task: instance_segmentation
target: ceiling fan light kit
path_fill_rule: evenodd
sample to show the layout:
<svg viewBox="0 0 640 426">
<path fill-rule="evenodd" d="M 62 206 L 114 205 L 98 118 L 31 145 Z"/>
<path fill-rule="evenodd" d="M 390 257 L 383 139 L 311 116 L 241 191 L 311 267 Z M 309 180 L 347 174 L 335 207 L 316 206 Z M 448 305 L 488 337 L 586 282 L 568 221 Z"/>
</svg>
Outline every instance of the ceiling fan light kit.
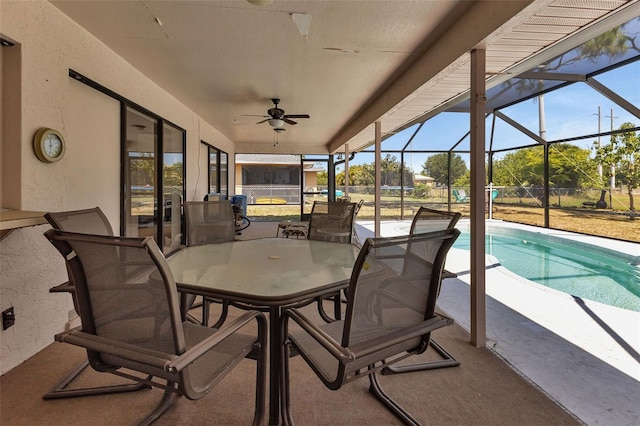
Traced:
<svg viewBox="0 0 640 426">
<path fill-rule="evenodd" d="M 272 118 L 267 120 L 270 126 L 277 130 L 283 127 L 285 122 L 281 119 Z"/>
</svg>

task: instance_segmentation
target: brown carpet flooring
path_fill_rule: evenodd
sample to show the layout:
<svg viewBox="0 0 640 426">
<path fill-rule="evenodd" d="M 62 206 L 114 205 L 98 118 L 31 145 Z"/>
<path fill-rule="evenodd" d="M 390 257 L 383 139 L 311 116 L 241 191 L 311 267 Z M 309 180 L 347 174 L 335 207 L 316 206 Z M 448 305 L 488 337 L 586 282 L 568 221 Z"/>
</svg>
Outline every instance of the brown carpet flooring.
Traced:
<svg viewBox="0 0 640 426">
<path fill-rule="evenodd" d="M 381 386 L 424 425 L 570 425 L 581 423 L 511 369 L 504 361 L 487 349 L 472 347 L 467 332 L 455 325 L 433 332 L 434 338 L 461 362 L 460 367 L 380 377 Z M 54 343 L 0 378 L 0 425 L 133 425 L 143 419 L 159 401 L 162 391 L 155 389 L 126 394 L 105 395 L 61 400 L 45 401 L 40 397 L 85 357 L 83 349 L 64 344 Z M 393 425 L 401 423 L 368 392 L 368 379 L 362 379 L 346 385 L 339 391 L 327 390 L 299 356 L 291 360 L 292 415 L 298 425 Z M 197 402 L 181 398 L 155 425 L 231 425 L 252 424 L 255 383 L 255 361 L 243 360 L 210 394 Z M 74 386 L 113 383 L 120 379 L 110 375 L 88 370 Z M 241 239 L 264 236 L 275 237 L 275 225 L 257 223 L 242 234 Z M 430 350 L 418 357 L 410 358 L 411 362 L 436 356 Z"/>
</svg>

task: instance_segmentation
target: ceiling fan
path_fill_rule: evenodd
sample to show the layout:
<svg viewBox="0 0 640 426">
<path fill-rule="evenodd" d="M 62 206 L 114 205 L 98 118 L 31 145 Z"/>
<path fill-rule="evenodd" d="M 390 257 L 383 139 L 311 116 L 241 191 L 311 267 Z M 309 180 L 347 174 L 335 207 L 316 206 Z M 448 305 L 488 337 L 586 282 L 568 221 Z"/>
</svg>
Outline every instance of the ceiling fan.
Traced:
<svg viewBox="0 0 640 426">
<path fill-rule="evenodd" d="M 258 122 L 256 124 L 267 122 L 275 129 L 282 129 L 285 122 L 291 125 L 297 124 L 297 122 L 291 119 L 307 118 L 311 117 L 307 114 L 285 114 L 284 110 L 278 107 L 280 100 L 279 98 L 272 98 L 271 100 L 274 104 L 273 108 L 268 109 L 267 115 L 261 116 L 265 118 L 265 119 Z"/>
</svg>

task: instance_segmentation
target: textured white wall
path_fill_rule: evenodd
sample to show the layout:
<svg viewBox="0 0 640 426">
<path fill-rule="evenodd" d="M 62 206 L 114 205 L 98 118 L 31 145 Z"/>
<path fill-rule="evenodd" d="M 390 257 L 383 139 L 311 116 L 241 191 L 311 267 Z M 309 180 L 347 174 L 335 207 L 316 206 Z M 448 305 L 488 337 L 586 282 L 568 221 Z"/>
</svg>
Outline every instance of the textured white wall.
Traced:
<svg viewBox="0 0 640 426">
<path fill-rule="evenodd" d="M 21 156 L 19 176 L 14 176 L 16 182 L 21 181 L 22 210 L 51 211 L 69 210 L 101 206 L 115 230 L 119 230 L 120 175 L 119 103 L 69 77 L 68 70 L 73 69 L 185 129 L 187 133 L 187 199 L 200 199 L 207 191 L 207 158 L 201 154 L 200 140 L 204 140 L 234 156 L 233 144 L 216 130 L 139 72 L 46 1 L 14 1 L 0 0 L 0 33 L 20 43 L 22 85 L 19 99 L 5 99 L 3 106 L 21 108 L 21 137 L 3 143 L 20 143 Z M 55 333 L 63 330 L 73 306 L 69 295 L 48 293 L 49 288 L 67 280 L 63 260 L 42 235 L 47 225 L 14 230 L 0 242 L 0 311 L 14 305 L 17 324 L 5 331 L 0 331 L 0 374 L 5 373 L 52 342 Z M 59 163 L 45 164 L 37 160 L 32 150 L 32 137 L 39 127 L 50 127 L 61 131 L 67 142 L 66 156 Z"/>
</svg>

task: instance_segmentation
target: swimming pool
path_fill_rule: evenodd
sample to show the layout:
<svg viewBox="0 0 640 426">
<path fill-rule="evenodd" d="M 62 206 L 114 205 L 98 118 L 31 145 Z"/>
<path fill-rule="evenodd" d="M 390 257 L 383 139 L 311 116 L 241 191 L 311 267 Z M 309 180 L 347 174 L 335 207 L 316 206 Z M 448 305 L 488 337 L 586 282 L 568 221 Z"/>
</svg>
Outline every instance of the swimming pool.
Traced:
<svg viewBox="0 0 640 426">
<path fill-rule="evenodd" d="M 593 245 L 541 233 L 511 228 L 504 228 L 487 223 L 486 253 L 496 257 L 502 266 L 520 276 L 537 283 L 574 296 L 629 310 L 640 312 L 640 268 L 638 257 L 617 252 Z M 453 246 L 457 248 L 469 250 L 469 239 L 468 224 L 461 224 L 457 227 L 463 232 Z"/>
</svg>

